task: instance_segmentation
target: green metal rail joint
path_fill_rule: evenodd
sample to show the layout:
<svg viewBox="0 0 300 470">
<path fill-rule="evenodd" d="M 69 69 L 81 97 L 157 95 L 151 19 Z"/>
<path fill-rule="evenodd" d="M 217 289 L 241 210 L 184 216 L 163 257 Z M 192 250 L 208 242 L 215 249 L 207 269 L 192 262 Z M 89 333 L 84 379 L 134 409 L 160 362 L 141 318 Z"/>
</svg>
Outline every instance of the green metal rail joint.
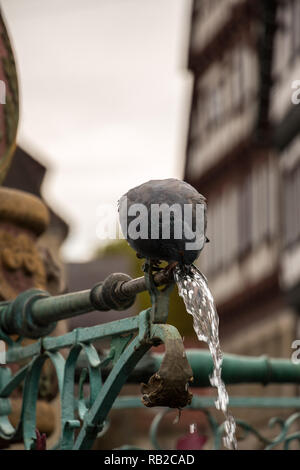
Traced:
<svg viewBox="0 0 300 470">
<path fill-rule="evenodd" d="M 48 358 L 56 369 L 61 401 L 61 436 L 55 447 L 61 449 L 88 449 L 107 424 L 107 416 L 111 408 L 143 406 L 139 398 L 117 398 L 122 387 L 134 372 L 136 366 L 151 347 L 164 342 L 166 354 L 151 354 L 152 368 L 148 375 L 156 371 L 155 377 L 161 376 L 165 384 L 172 390 L 173 380 L 189 409 L 202 408 L 212 405 L 212 399 L 205 397 L 194 397 L 191 402 L 186 388 L 192 372 L 194 379 L 192 386 L 203 387 L 210 386 L 209 379 L 213 365 L 209 353 L 204 350 L 190 350 L 185 353 L 181 336 L 175 327 L 167 324 L 169 294 L 173 284 L 166 273 L 160 272 L 153 276 L 146 271 L 144 277 L 134 280 L 123 274 L 113 274 L 89 290 L 53 297 L 41 290 L 30 290 L 21 294 L 13 301 L 0 303 L 0 339 L 7 342 L 6 363 L 26 363 L 14 376 L 9 367 L 0 367 L 0 437 L 10 442 L 22 438 L 26 449 L 35 449 L 36 409 L 40 376 L 43 365 Z M 224 355 L 223 378 L 226 384 L 249 383 L 300 383 L 300 367 L 288 360 L 281 359 L 255 358 L 230 355 Z M 124 309 L 133 304 L 136 294 L 146 289 L 150 292 L 152 307 L 142 312 L 137 316 L 90 327 L 76 329 L 60 337 L 47 337 L 54 328 L 57 321 L 94 310 Z M 21 419 L 15 430 L 8 419 L 11 410 L 9 397 L 24 381 Z M 232 406 L 269 406 L 265 398 L 241 398 L 240 403 L 236 397 L 231 400 Z M 105 357 L 100 357 L 92 342 L 111 337 L 111 346 Z M 273 406 L 300 408 L 299 398 L 274 399 L 269 399 Z M 76 371 L 83 354 L 86 366 L 79 372 L 79 398 L 74 397 Z M 152 398 L 158 399 L 156 391 L 144 392 L 143 401 L 149 407 L 157 403 Z M 219 448 L 223 429 L 214 422 L 213 431 L 216 437 L 215 448 Z M 33 345 L 21 346 L 20 341 L 23 336 L 38 339 Z M 83 385 L 88 376 L 90 394 L 87 400 L 83 395 Z M 59 351 L 69 347 L 69 353 L 66 360 Z M 9 337 L 15 333 L 21 337 L 15 342 Z M 287 437 L 281 433 L 282 442 L 289 442 Z M 181 375 L 180 360 L 185 373 Z M 158 289 L 157 285 L 166 285 L 164 289 Z M 290 427 L 290 420 L 285 428 Z M 266 442 L 270 447 L 274 444 Z"/>
</svg>

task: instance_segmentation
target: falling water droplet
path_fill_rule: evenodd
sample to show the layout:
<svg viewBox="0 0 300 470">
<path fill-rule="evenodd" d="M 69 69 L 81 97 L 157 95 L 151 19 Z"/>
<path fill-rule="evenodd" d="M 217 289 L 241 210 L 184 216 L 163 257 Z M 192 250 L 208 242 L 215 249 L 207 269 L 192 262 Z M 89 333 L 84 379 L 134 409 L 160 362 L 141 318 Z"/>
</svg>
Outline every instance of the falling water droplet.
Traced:
<svg viewBox="0 0 300 470">
<path fill-rule="evenodd" d="M 174 276 L 178 287 L 179 295 L 183 298 L 187 312 L 193 316 L 193 326 L 199 340 L 207 343 L 213 360 L 214 368 L 212 376 L 210 378 L 211 385 L 217 388 L 218 393 L 218 397 L 215 402 L 216 408 L 222 411 L 225 417 L 224 427 L 225 431 L 225 436 L 223 440 L 225 446 L 230 449 L 237 449 L 237 441 L 235 436 L 236 424 L 234 418 L 228 411 L 228 405 L 229 399 L 224 382 L 221 377 L 223 354 L 221 350 L 219 339 L 219 320 L 212 295 L 208 287 L 206 277 L 192 264 L 188 272 L 182 267 L 178 265 L 175 269 Z"/>
<path fill-rule="evenodd" d="M 196 433 L 197 431 L 197 424 L 193 423 L 191 424 L 190 424 L 189 428 L 190 434 Z"/>
</svg>

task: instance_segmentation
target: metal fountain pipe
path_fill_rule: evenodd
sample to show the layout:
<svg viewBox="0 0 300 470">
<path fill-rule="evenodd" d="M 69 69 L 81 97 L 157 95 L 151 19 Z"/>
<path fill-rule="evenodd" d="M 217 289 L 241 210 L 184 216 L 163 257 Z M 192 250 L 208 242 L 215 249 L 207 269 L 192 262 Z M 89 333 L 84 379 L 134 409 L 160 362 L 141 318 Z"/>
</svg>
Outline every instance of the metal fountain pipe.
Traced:
<svg viewBox="0 0 300 470">
<path fill-rule="evenodd" d="M 300 367 L 289 359 L 277 358 L 271 358 L 265 355 L 258 357 L 238 355 L 225 353 L 223 357 L 222 372 L 222 378 L 226 385 L 258 383 L 265 385 L 277 383 L 295 383 L 300 384 Z M 210 352 L 204 349 L 185 349 L 187 359 L 193 371 L 193 381 L 189 387 L 211 387 L 210 378 L 213 372 L 213 361 Z M 159 370 L 165 357 L 165 353 L 151 353 L 144 356 L 129 376 L 127 382 L 138 384 L 142 382 L 147 382 L 152 375 Z M 79 382 L 80 376 L 82 368 L 88 368 L 88 362 L 83 355 L 76 368 L 76 381 Z M 111 364 L 107 367 L 102 369 L 104 379 L 111 372 L 112 366 Z M 253 397 L 253 402 L 258 398 L 258 403 L 262 397 Z M 300 401 L 300 397 L 297 397 L 297 405 L 299 408 Z M 271 397 L 263 397 L 268 401 Z M 289 398 L 284 398 L 288 402 Z M 296 397 L 291 397 L 293 401 Z"/>
<path fill-rule="evenodd" d="M 265 385 L 273 383 L 300 383 L 300 367 L 289 359 L 277 358 L 270 358 L 265 355 L 258 357 L 229 354 L 224 354 L 222 369 L 222 378 L 226 384 L 259 383 Z M 192 349 L 186 350 L 187 358 L 192 368 L 194 380 L 192 385 L 198 387 L 211 387 L 210 378 L 213 371 L 213 361 L 210 352 L 206 350 Z M 154 365 L 152 366 L 156 371 L 159 367 L 163 359 L 163 354 L 153 353 L 152 358 Z"/>
<path fill-rule="evenodd" d="M 125 274 L 119 273 L 115 273 L 108 276 L 104 281 L 97 284 L 91 289 L 38 300 L 33 304 L 32 311 L 32 317 L 39 324 L 44 325 L 60 320 L 83 314 L 93 310 L 106 311 L 111 309 L 118 310 L 124 310 L 130 307 L 135 301 L 136 294 L 147 290 L 145 278 L 143 277 L 132 279 Z M 157 286 L 165 284 L 170 281 L 170 276 L 162 272 L 158 272 L 154 277 L 154 282 Z"/>
<path fill-rule="evenodd" d="M 0 328 L 7 334 L 18 334 L 32 338 L 36 338 L 49 334 L 55 327 L 57 321 L 84 314 L 94 310 L 103 311 L 107 311 L 111 309 L 118 310 L 124 310 L 130 307 L 135 301 L 136 294 L 147 290 L 146 281 L 144 277 L 133 279 L 128 275 L 120 273 L 113 273 L 107 277 L 104 281 L 97 284 L 91 289 L 55 296 L 51 296 L 45 291 L 37 289 L 31 289 L 20 294 L 13 301 L 0 303 Z M 173 279 L 170 272 L 160 271 L 153 276 L 153 281 L 156 286 L 167 284 Z"/>
</svg>

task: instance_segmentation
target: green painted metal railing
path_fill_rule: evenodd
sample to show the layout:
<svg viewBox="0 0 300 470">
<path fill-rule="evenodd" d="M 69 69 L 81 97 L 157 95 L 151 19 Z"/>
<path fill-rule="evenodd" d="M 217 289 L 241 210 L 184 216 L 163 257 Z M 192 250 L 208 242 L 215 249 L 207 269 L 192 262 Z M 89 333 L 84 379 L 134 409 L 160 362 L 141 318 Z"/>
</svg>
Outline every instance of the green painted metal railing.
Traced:
<svg viewBox="0 0 300 470">
<path fill-rule="evenodd" d="M 61 402 L 61 436 L 54 448 L 65 449 L 89 449 L 98 435 L 104 432 L 108 414 L 111 409 L 144 407 L 139 397 L 118 397 L 120 390 L 135 372 L 135 367 L 151 347 L 163 343 L 167 346 L 165 354 L 151 354 L 152 370 L 148 375 L 158 370 L 164 375 L 163 367 L 167 360 L 169 365 L 165 369 L 172 369 L 182 361 L 185 375 L 175 377 L 173 373 L 168 378 L 170 390 L 175 386 L 179 396 L 183 395 L 188 409 L 201 409 L 207 413 L 214 437 L 214 448 L 220 448 L 223 429 L 206 409 L 214 405 L 211 397 L 194 396 L 190 403 L 186 385 L 189 379 L 191 366 L 194 378 L 193 386 L 209 387 L 209 376 L 212 371 L 212 362 L 208 352 L 200 349 L 184 352 L 181 336 L 174 326 L 166 324 L 168 312 L 168 300 L 173 284 L 163 272 L 153 276 L 146 271 L 144 277 L 134 280 L 123 274 L 113 274 L 90 290 L 53 297 L 46 292 L 34 289 L 22 293 L 13 302 L 0 302 L 0 339 L 7 343 L 6 366 L 0 367 L 0 437 L 10 442 L 22 440 L 26 449 L 34 449 L 36 445 L 36 409 L 41 371 L 46 360 L 50 360 L 56 370 Z M 244 357 L 225 354 L 223 369 L 223 378 L 226 384 L 249 383 L 300 383 L 300 367 L 288 360 Z M 133 317 L 85 328 L 79 328 L 59 337 L 47 336 L 55 327 L 57 321 L 94 310 L 124 309 L 133 304 L 136 293 L 149 289 L 152 302 L 152 307 Z M 271 407 L 300 409 L 300 398 L 235 397 L 229 401 L 232 407 Z M 273 442 L 262 437 L 246 423 L 237 422 L 247 433 L 253 432 L 269 449 L 281 442 L 287 448 L 293 440 L 300 441 L 300 433 L 289 434 L 290 427 L 299 417 L 299 413 L 294 413 L 287 421 L 281 423 L 281 432 Z M 19 423 L 15 429 L 8 420 L 11 411 L 10 396 L 23 383 L 22 411 Z M 157 428 L 167 411 L 166 407 L 154 420 L 151 431 L 153 447 L 159 448 L 156 436 Z M 100 356 L 93 343 L 110 338 L 110 348 L 105 355 Z M 76 373 L 84 355 L 85 366 L 79 373 L 79 396 L 75 398 Z M 26 363 L 13 375 L 8 365 L 13 363 Z M 83 384 L 89 378 L 89 399 L 83 397 Z M 26 346 L 20 345 L 23 337 L 35 338 L 36 342 Z M 60 350 L 70 349 L 67 357 L 62 356 Z M 12 334 L 20 335 L 16 340 L 11 339 Z M 143 397 L 146 404 L 151 394 Z M 162 289 L 157 289 L 157 285 L 167 285 Z"/>
</svg>

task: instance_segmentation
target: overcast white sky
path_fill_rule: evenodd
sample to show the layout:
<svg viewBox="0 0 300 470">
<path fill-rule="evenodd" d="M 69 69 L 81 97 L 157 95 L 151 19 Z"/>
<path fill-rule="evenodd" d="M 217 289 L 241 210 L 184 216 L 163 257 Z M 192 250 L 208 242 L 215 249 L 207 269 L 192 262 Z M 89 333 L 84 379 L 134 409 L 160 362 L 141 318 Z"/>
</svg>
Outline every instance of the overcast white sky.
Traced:
<svg viewBox="0 0 300 470">
<path fill-rule="evenodd" d="M 101 242 L 96 236 L 97 208 L 101 203 L 113 203 L 130 188 L 153 178 L 182 177 L 183 164 L 192 79 L 186 69 L 191 0 L 0 0 L 15 49 L 21 97 L 21 114 L 18 143 L 49 168 L 43 187 L 43 193 L 48 202 L 71 224 L 71 233 L 63 248 L 65 259 L 76 261 L 87 259 Z"/>
</svg>

